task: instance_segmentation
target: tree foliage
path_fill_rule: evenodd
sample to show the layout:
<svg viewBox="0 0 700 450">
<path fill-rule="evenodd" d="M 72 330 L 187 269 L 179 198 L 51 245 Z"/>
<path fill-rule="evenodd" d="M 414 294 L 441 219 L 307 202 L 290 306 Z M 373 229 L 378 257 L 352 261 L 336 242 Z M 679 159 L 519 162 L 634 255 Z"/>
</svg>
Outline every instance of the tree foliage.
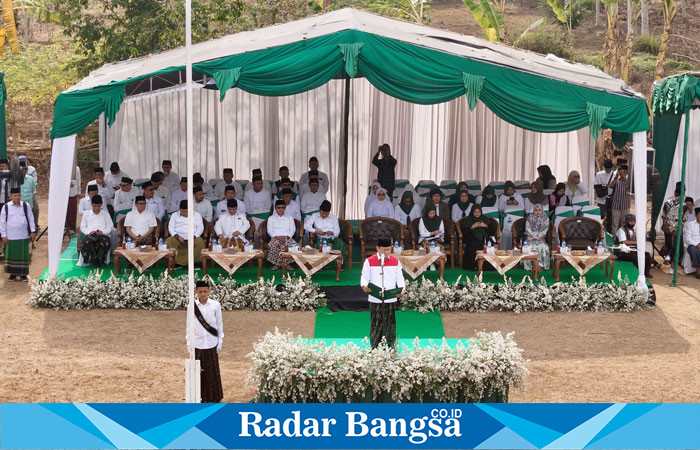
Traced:
<svg viewBox="0 0 700 450">
<path fill-rule="evenodd" d="M 503 16 L 493 3 L 488 0 L 474 0 L 463 0 L 464 4 L 468 7 L 478 25 L 484 30 L 484 38 L 492 42 L 502 41 L 505 28 L 505 24 Z"/>
</svg>

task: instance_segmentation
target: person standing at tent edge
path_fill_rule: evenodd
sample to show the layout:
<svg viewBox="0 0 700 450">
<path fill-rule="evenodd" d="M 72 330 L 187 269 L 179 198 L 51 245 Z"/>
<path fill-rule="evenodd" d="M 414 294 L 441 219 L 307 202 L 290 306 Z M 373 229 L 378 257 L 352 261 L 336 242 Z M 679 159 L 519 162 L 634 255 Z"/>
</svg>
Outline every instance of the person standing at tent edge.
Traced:
<svg viewBox="0 0 700 450">
<path fill-rule="evenodd" d="M 364 261 L 361 277 L 361 287 L 368 296 L 370 311 L 370 340 L 372 348 L 377 348 L 383 339 L 389 347 L 394 347 L 396 339 L 396 323 L 395 312 L 398 306 L 398 300 L 404 293 L 405 284 L 401 265 L 397 258 L 391 254 L 392 244 L 390 239 L 381 238 L 377 243 L 377 253 Z"/>
<path fill-rule="evenodd" d="M 195 359 L 200 360 L 201 376 L 201 403 L 219 403 L 223 398 L 223 392 L 219 364 L 218 354 L 221 350 L 224 336 L 221 306 L 219 302 L 209 299 L 210 287 L 207 281 L 201 280 L 196 282 L 195 293 L 197 299 L 194 303 L 194 313 L 195 317 L 194 330 L 194 345 Z M 191 350 L 189 338 L 190 316 L 187 315 L 187 329 L 186 338 L 188 354 Z"/>
<path fill-rule="evenodd" d="M 389 199 L 393 199 L 393 192 L 395 188 L 395 168 L 397 164 L 397 160 L 391 155 L 391 150 L 389 144 L 386 143 L 379 147 L 377 152 L 372 160 L 372 164 L 378 168 L 377 180 L 383 188 L 387 190 Z"/>
<path fill-rule="evenodd" d="M 36 228 L 31 208 L 21 198 L 20 188 L 15 187 L 10 189 L 10 202 L 6 203 L 0 211 L 0 232 L 5 252 L 5 271 L 9 274 L 9 281 L 17 281 L 17 275 L 21 281 L 28 281 L 27 276 L 29 272 L 30 253 L 29 244 L 34 241 Z"/>
</svg>

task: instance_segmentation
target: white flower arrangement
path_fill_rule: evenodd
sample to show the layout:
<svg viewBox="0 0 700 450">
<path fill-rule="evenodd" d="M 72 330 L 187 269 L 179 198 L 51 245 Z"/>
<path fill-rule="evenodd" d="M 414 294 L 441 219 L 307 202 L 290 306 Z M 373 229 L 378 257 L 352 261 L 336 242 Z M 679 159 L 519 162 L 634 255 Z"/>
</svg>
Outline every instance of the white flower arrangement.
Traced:
<svg viewBox="0 0 700 450">
<path fill-rule="evenodd" d="M 171 277 L 166 274 L 156 278 L 150 275 L 132 276 L 123 280 L 113 276 L 102 282 L 101 272 L 97 271 L 86 277 L 67 280 L 57 278 L 50 278 L 43 281 L 32 281 L 30 298 L 28 302 L 31 306 L 59 309 L 123 308 L 161 310 L 186 308 L 187 303 L 187 276 Z M 274 278 L 267 281 L 261 279 L 254 283 L 238 285 L 235 279 L 221 275 L 212 286 L 211 298 L 220 301 L 223 310 L 245 309 L 264 310 L 313 310 L 326 304 L 325 295 L 319 290 L 319 286 L 304 278 L 294 278 L 288 275 L 283 279 L 283 285 L 275 285 Z"/>
<path fill-rule="evenodd" d="M 474 312 L 493 311 L 508 311 L 518 313 L 524 311 L 623 311 L 627 312 L 650 307 L 646 293 L 639 291 L 625 279 L 620 279 L 619 285 L 605 283 L 588 285 L 583 277 L 571 284 L 558 282 L 548 286 L 543 278 L 536 284 L 527 276 L 521 282 L 516 284 L 508 277 L 503 284 L 488 284 L 483 282 L 480 277 L 476 276 L 472 279 L 466 277 L 460 285 L 461 276 L 454 284 L 449 284 L 442 280 L 435 282 L 422 278 L 420 282 L 406 282 L 406 293 L 401 299 L 402 309 L 413 309 L 424 313 L 432 311 L 437 308 L 443 311 L 461 310 Z"/>
<path fill-rule="evenodd" d="M 443 341 L 434 343 L 428 347 L 419 347 L 416 341 L 413 347 L 404 346 L 399 353 L 385 346 L 370 350 L 365 338 L 362 347 L 353 344 L 341 345 L 307 341 L 277 330 L 268 333 L 254 345 L 254 350 L 248 355 L 253 361 L 246 382 L 258 388 L 257 402 L 351 402 L 380 400 L 398 402 L 477 402 L 485 399 L 506 401 L 509 387 L 520 388 L 528 371 L 527 364 L 511 333 L 504 337 L 500 332 L 479 332 L 466 348 L 460 342 L 454 350 Z"/>
</svg>

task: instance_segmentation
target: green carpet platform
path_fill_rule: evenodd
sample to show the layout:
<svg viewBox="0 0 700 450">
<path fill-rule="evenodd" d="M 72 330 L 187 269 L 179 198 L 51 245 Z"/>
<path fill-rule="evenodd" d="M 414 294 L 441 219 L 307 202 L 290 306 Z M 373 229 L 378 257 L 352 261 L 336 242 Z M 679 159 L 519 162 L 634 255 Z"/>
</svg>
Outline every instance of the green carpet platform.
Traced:
<svg viewBox="0 0 700 450">
<path fill-rule="evenodd" d="M 113 275 L 113 263 L 98 269 L 90 267 L 80 267 L 76 265 L 78 258 L 75 237 L 61 254 L 58 272 L 58 278 L 67 279 L 86 276 L 97 271 L 102 271 L 102 278 L 107 279 Z M 361 260 L 353 260 L 353 268 L 340 273 L 340 281 L 335 281 L 335 265 L 330 265 L 313 276 L 313 281 L 322 286 L 358 286 L 361 274 Z M 613 283 L 618 284 L 618 271 L 622 278 L 634 282 L 638 276 L 638 271 L 632 263 L 624 262 L 616 262 L 613 277 Z M 256 281 L 257 275 L 257 262 L 251 268 L 246 265 L 235 273 L 232 277 L 241 283 L 248 283 Z M 444 274 L 444 280 L 452 284 L 460 277 L 468 276 L 472 278 L 476 276 L 476 272 L 465 271 L 460 268 L 451 269 L 447 263 Z M 603 269 L 594 268 L 586 274 L 586 280 L 588 284 L 609 282 Z M 277 282 L 281 283 L 281 271 L 272 271 L 269 263 L 265 261 L 262 272 L 262 277 L 267 280 L 274 278 Z M 579 275 L 574 268 L 568 266 L 560 271 L 561 281 L 566 282 L 579 279 Z M 508 272 L 507 276 L 517 283 L 527 276 L 531 276 L 530 272 L 519 267 Z M 131 276 L 138 276 L 139 272 L 125 261 L 122 261 L 119 278 L 127 278 Z M 505 278 L 495 271 L 483 272 L 483 281 L 487 283 L 502 283 Z M 159 276 L 165 271 L 166 259 L 144 272 L 145 275 Z M 216 266 L 209 264 L 208 272 L 214 280 L 226 272 Z M 540 277 L 544 277 L 548 284 L 553 284 L 555 280 L 552 270 L 540 272 Z M 436 281 L 440 278 L 438 272 L 426 271 L 423 275 L 431 281 Z M 174 276 L 187 274 L 186 268 L 175 269 Z M 293 276 L 304 276 L 303 272 L 297 269 L 291 272 Z M 40 280 L 45 279 L 48 275 L 48 268 L 42 275 Z M 353 254 L 354 258 L 359 258 L 359 247 Z M 201 276 L 202 272 L 201 268 L 197 268 L 195 272 Z"/>
</svg>

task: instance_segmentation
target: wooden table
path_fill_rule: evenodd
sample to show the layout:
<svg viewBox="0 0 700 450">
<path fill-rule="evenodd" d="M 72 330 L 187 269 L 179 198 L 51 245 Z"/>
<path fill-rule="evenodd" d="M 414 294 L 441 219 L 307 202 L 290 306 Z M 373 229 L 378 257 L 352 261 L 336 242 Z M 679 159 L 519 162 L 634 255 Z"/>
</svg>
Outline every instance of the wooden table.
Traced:
<svg viewBox="0 0 700 450">
<path fill-rule="evenodd" d="M 339 278 L 342 267 L 342 254 L 338 253 L 323 253 L 316 251 L 312 253 L 302 252 L 282 252 L 280 256 L 282 260 L 282 275 L 286 275 L 286 265 L 289 260 L 296 262 L 305 274 L 310 277 L 327 265 L 334 261 L 337 261 L 336 276 L 336 281 L 339 281 Z"/>
<path fill-rule="evenodd" d="M 171 274 L 174 269 L 174 267 L 176 252 L 173 248 L 166 251 L 153 250 L 148 252 L 143 252 L 139 249 L 129 250 L 118 248 L 113 252 L 114 274 L 118 275 L 120 271 L 120 266 L 121 258 L 126 259 L 142 273 L 147 269 L 155 264 L 162 259 L 167 257 L 168 259 L 167 269 Z M 146 261 L 144 265 L 139 265 L 137 261 L 145 261 L 141 257 L 148 256 L 151 261 Z"/>
<path fill-rule="evenodd" d="M 556 282 L 560 280 L 559 270 L 561 262 L 569 262 L 579 273 L 582 276 L 596 266 L 605 262 L 605 276 L 608 277 L 611 283 L 612 281 L 616 256 L 611 253 L 607 253 L 604 255 L 586 255 L 582 257 L 578 257 L 573 255 L 563 255 L 558 252 L 554 252 L 554 270 L 556 278 Z M 592 258 L 593 260 L 587 263 L 582 260 Z M 575 264 L 575 259 L 581 259 L 580 264 Z M 611 266 L 609 274 L 608 273 L 608 264 L 612 265 Z"/>
<path fill-rule="evenodd" d="M 201 254 L 202 267 L 204 276 L 207 274 L 207 261 L 212 260 L 231 275 L 237 271 L 242 265 L 251 260 L 256 259 L 258 263 L 258 267 L 257 278 L 260 279 L 263 264 L 264 254 L 261 250 L 255 250 L 252 252 L 241 252 L 229 253 L 225 251 L 215 253 L 208 250 L 203 250 Z"/>
<path fill-rule="evenodd" d="M 424 273 L 431 264 L 439 263 L 439 277 L 443 280 L 445 265 L 447 258 L 444 253 L 434 254 L 428 253 L 424 254 L 420 254 L 416 251 L 414 251 L 413 255 L 398 254 L 393 254 L 400 262 L 405 273 L 406 273 L 413 279 L 415 279 Z"/>
<path fill-rule="evenodd" d="M 503 267 L 499 266 L 493 266 L 501 275 L 505 275 L 506 272 L 518 266 L 521 261 L 532 261 L 532 272 L 533 278 L 536 282 L 538 279 L 539 265 L 539 255 L 536 253 L 523 254 L 523 253 L 514 254 L 512 250 L 508 250 L 506 255 L 502 256 L 496 255 L 487 255 L 490 257 L 496 256 L 500 259 L 509 258 L 515 258 L 509 260 L 507 266 Z M 477 251 L 477 261 L 478 273 L 481 277 L 483 270 L 483 265 L 487 258 L 483 251 Z"/>
</svg>

